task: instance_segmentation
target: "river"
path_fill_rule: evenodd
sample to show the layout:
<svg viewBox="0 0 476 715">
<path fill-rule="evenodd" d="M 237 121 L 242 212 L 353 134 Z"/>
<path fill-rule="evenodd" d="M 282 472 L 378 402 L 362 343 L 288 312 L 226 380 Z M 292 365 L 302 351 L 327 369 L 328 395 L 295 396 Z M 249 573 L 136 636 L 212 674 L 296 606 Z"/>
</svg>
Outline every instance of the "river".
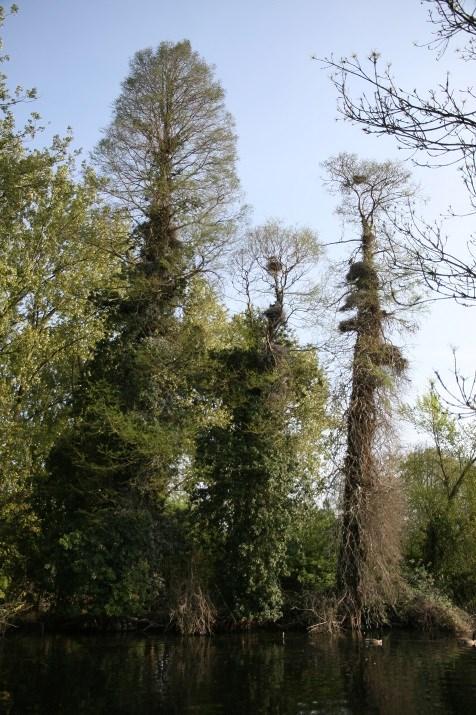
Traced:
<svg viewBox="0 0 476 715">
<path fill-rule="evenodd" d="M 101 715 L 162 713 L 168 715 L 197 714 L 253 715 L 370 714 L 401 715 L 439 713 L 476 714 L 476 650 L 460 645 L 456 640 L 395 632 L 384 635 L 382 647 L 369 646 L 348 636 L 337 637 L 275 632 L 225 635 L 208 638 L 182 638 L 158 635 L 138 636 L 48 636 L 13 635 L 0 642 L 0 712 L 9 714 L 74 715 L 78 713 Z"/>
</svg>

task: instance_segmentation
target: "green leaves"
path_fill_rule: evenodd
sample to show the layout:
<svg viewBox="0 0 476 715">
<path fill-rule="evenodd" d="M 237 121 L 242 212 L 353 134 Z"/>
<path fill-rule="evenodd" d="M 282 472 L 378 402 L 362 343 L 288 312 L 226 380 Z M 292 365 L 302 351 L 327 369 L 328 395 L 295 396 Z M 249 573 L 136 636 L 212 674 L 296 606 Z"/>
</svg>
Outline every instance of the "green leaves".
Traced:
<svg viewBox="0 0 476 715">
<path fill-rule="evenodd" d="M 78 184 L 71 179 L 71 168 L 64 163 L 62 151 L 50 150 L 27 152 L 8 129 L 4 134 L 4 151 L 0 153 L 0 191 L 2 208 L 0 222 L 0 357 L 2 419 L 0 423 L 0 442 L 4 449 L 11 433 L 25 426 L 25 436 L 30 433 L 38 446 L 49 439 L 44 435 L 45 423 L 53 424 L 70 394 L 75 373 L 105 332 L 104 316 L 93 300 L 94 294 L 106 287 L 120 289 L 121 256 L 127 243 L 126 225 L 120 216 L 98 202 L 96 181 L 89 171 Z M 12 456 L 16 450 L 13 444 L 7 452 L 15 462 L 4 460 L 3 469 L 19 469 L 18 460 Z M 44 440 L 34 430 L 39 424 Z"/>
<path fill-rule="evenodd" d="M 35 92 L 18 88 L 11 95 L 3 75 L 0 79 L 1 110 L 0 123 L 0 451 L 2 458 L 0 469 L 0 524 L 1 574 L 15 574 L 17 589 L 25 578 L 25 559 L 29 550 L 36 551 L 38 527 L 30 502 L 33 483 L 44 470 L 46 457 L 55 439 L 63 430 L 73 389 L 81 368 L 105 333 L 106 316 L 94 298 L 105 289 L 122 291 L 122 263 L 128 240 L 128 226 L 121 213 L 105 205 L 99 197 L 99 182 L 90 168 L 78 180 L 73 158 L 67 153 L 71 137 L 55 137 L 50 147 L 38 150 L 32 143 L 37 131 L 38 113 L 33 113 L 24 127 L 16 128 L 12 107 L 21 100 L 34 98 Z"/>
<path fill-rule="evenodd" d="M 207 540 L 207 553 L 214 564 L 215 587 L 234 618 L 244 622 L 265 622 L 279 619 L 283 602 L 281 579 L 286 570 L 286 551 L 290 528 L 296 506 L 295 496 L 309 479 L 315 478 L 318 466 L 314 456 L 325 421 L 323 409 L 326 394 L 314 354 L 289 351 L 285 359 L 276 364 L 266 351 L 263 336 L 266 326 L 250 317 L 238 316 L 233 322 L 232 345 L 213 354 L 208 391 L 210 401 L 218 403 L 225 418 L 223 422 L 206 427 L 199 433 L 195 466 L 196 478 L 194 501 L 197 521 Z M 313 411 L 308 410 L 308 399 L 313 402 Z M 287 337 L 287 345 L 292 347 L 292 341 Z"/>
</svg>

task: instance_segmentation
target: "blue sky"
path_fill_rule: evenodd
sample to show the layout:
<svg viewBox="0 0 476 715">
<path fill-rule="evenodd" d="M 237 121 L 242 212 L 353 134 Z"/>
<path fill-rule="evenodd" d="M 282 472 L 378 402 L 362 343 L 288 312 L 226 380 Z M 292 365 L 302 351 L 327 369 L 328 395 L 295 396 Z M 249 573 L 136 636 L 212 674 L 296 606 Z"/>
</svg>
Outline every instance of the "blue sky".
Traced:
<svg viewBox="0 0 476 715">
<path fill-rule="evenodd" d="M 465 86 L 472 67 L 457 62 L 450 52 L 438 63 L 434 53 L 413 44 L 429 40 L 432 31 L 419 0 L 357 0 L 195 0 L 19 0 L 20 13 L 8 19 L 4 30 L 5 48 L 12 58 L 5 70 L 11 85 L 37 86 L 40 98 L 35 107 L 49 123 L 49 133 L 63 133 L 69 124 L 73 129 L 76 144 L 87 154 L 100 138 L 100 129 L 108 124 L 114 100 L 127 73 L 129 59 L 138 49 L 188 37 L 194 49 L 213 65 L 227 93 L 227 106 L 234 116 L 239 140 L 239 172 L 247 202 L 253 207 L 253 219 L 258 223 L 271 216 L 283 219 L 286 223 L 308 225 L 316 230 L 324 244 L 341 236 L 341 227 L 333 213 L 334 201 L 322 187 L 320 162 L 341 151 L 355 152 L 367 159 L 402 158 L 391 138 L 368 137 L 358 128 L 336 120 L 336 95 L 326 72 L 311 56 L 359 54 L 363 57 L 377 49 L 390 61 L 401 86 L 429 87 L 442 79 L 448 66 L 458 86 Z M 450 345 L 459 345 L 462 364 L 471 367 L 473 352 L 468 328 L 474 313 L 462 307 L 439 304 L 423 319 L 421 332 L 407 339 L 414 383 L 411 395 L 422 388 L 435 367 L 444 372 L 451 367 Z M 450 201 L 458 202 L 463 194 L 452 172 L 421 170 L 414 172 L 424 195 L 433 197 L 426 211 L 430 217 Z"/>
</svg>

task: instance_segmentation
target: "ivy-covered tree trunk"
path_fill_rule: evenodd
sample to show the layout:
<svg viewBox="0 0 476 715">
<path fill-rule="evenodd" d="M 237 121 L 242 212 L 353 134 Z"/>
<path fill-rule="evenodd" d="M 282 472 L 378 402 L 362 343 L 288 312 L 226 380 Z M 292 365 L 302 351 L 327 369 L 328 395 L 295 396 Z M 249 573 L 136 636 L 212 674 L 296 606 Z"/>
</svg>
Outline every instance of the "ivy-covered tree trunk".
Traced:
<svg viewBox="0 0 476 715">
<path fill-rule="evenodd" d="M 276 621 L 282 614 L 284 598 L 282 580 L 286 570 L 287 547 L 298 494 L 304 493 L 308 478 L 315 478 L 317 465 L 307 454 L 315 454 L 324 423 L 325 383 L 314 350 L 300 351 L 287 325 L 286 306 L 286 290 L 299 292 L 298 282 L 305 272 L 305 267 L 313 265 L 318 253 L 315 237 L 309 232 L 297 232 L 272 222 L 252 233 L 249 253 L 239 255 L 239 263 L 247 289 L 261 280 L 274 301 L 262 312 L 253 307 L 249 292 L 247 313 L 233 318 L 230 346 L 213 354 L 214 369 L 209 386 L 210 398 L 220 407 L 221 419 L 218 424 L 201 432 L 198 440 L 196 462 L 195 516 L 203 535 L 203 543 L 212 567 L 211 582 L 224 619 L 243 625 Z"/>
<path fill-rule="evenodd" d="M 383 339 L 382 309 L 378 289 L 378 277 L 374 259 L 375 253 L 375 237 L 367 221 L 363 218 L 362 245 L 362 261 L 353 264 L 347 276 L 347 282 L 353 289 L 347 299 L 346 309 L 357 307 L 356 317 L 340 323 L 341 332 L 355 331 L 356 335 L 352 364 L 352 386 L 347 418 L 347 449 L 344 466 L 344 488 L 341 541 L 338 565 L 338 587 L 345 600 L 345 605 L 353 627 L 360 628 L 362 613 L 366 606 L 366 571 L 372 558 L 368 536 L 368 521 L 372 511 L 372 501 L 375 491 L 378 468 L 375 457 L 375 444 L 377 431 L 379 372 L 385 363 L 384 355 L 388 348 Z"/>
<path fill-rule="evenodd" d="M 388 438 L 389 401 L 395 378 L 403 372 L 406 363 L 400 351 L 387 337 L 385 328 L 394 315 L 387 308 L 395 305 L 395 292 L 391 270 L 385 260 L 386 252 L 390 250 L 388 230 L 380 221 L 400 200 L 408 195 L 407 176 L 398 165 L 388 163 L 358 162 L 352 155 L 340 155 L 327 163 L 331 181 L 344 199 L 339 211 L 360 225 L 359 260 L 354 257 L 346 277 L 348 290 L 342 311 L 353 311 L 353 316 L 339 324 L 340 332 L 355 334 L 351 369 L 352 373 L 350 399 L 346 419 L 346 451 L 343 467 L 342 524 L 337 573 L 337 586 L 341 617 L 353 628 L 360 630 L 363 618 L 373 622 L 384 616 L 386 608 L 395 598 L 399 580 L 400 532 L 398 497 L 393 485 L 392 475 L 386 472 L 384 441 Z M 376 235 L 379 228 L 383 236 Z"/>
</svg>

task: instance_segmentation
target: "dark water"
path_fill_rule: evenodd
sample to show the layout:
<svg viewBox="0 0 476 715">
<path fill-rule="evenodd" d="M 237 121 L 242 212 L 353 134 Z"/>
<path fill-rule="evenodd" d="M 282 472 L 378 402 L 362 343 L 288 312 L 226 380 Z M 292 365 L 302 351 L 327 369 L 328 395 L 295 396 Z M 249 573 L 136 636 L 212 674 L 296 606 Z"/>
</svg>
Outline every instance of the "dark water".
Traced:
<svg viewBox="0 0 476 715">
<path fill-rule="evenodd" d="M 289 715 L 326 713 L 399 714 L 454 713 L 460 715 L 476 713 L 476 650 L 461 646 L 455 641 L 393 633 L 385 638 L 383 647 L 368 647 L 347 637 L 335 638 L 290 634 L 268 633 L 185 639 L 157 636 L 46 637 L 16 636 L 0 641 L 0 712 L 12 714 L 134 714 L 139 713 L 252 715 L 257 714 Z"/>
</svg>

